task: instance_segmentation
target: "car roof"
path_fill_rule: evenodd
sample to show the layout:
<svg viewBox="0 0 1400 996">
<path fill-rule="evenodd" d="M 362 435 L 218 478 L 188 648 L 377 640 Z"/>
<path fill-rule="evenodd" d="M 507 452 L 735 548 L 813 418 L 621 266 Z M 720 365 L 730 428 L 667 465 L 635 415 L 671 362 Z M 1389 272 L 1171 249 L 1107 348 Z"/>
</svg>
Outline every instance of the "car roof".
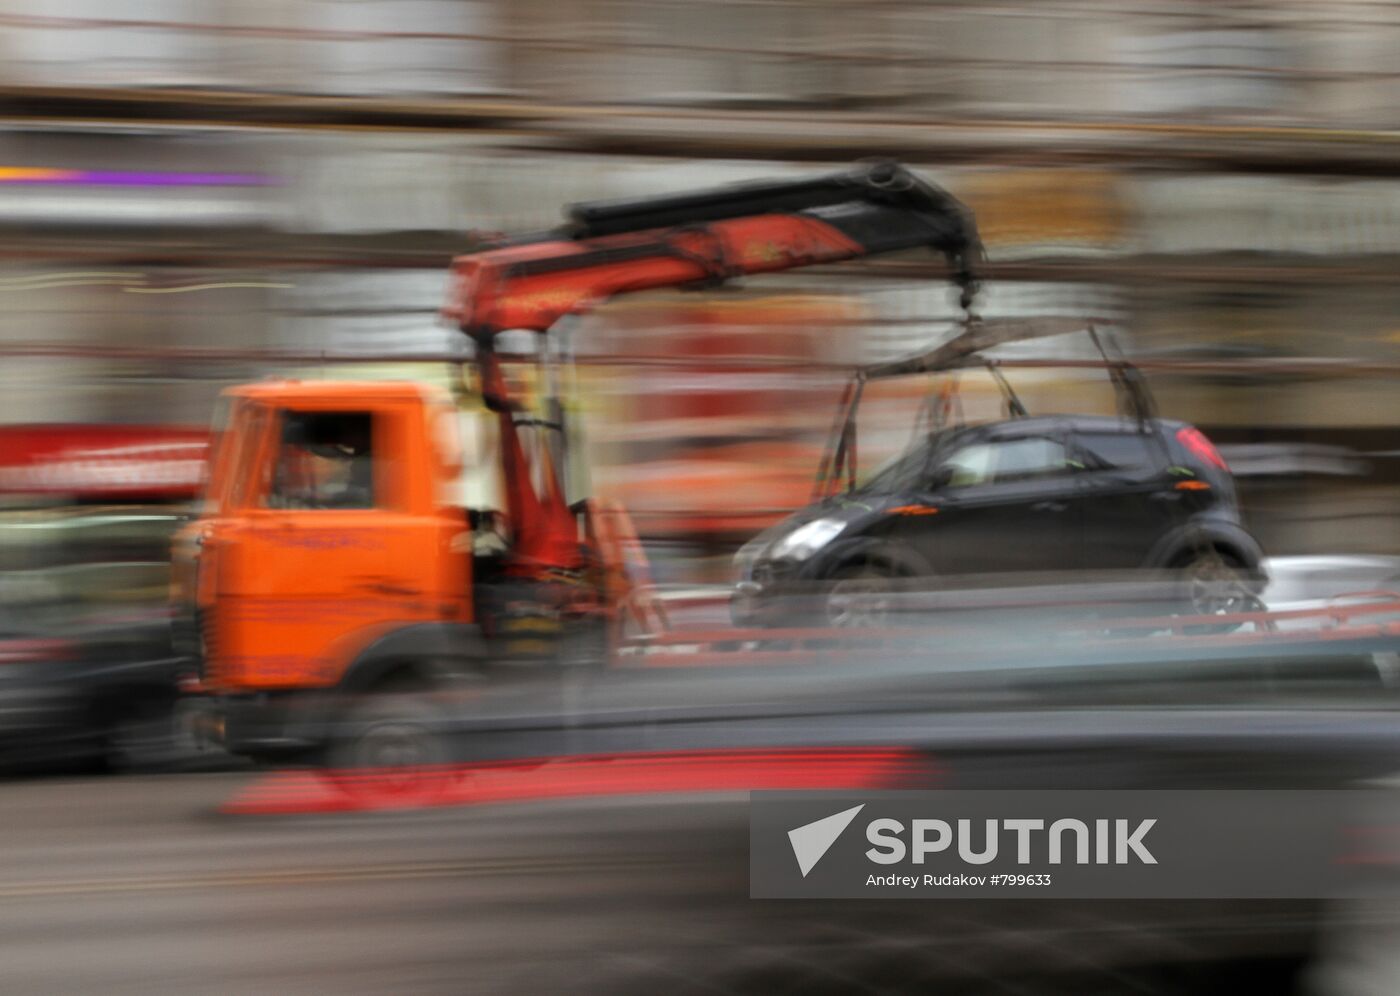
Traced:
<svg viewBox="0 0 1400 996">
<path fill-rule="evenodd" d="M 1052 414 L 1006 419 L 967 427 L 976 433 L 1001 434 L 1001 430 L 1012 427 L 1020 431 L 1031 433 L 1038 431 L 1067 428 L 1081 432 L 1139 432 L 1138 420 L 1123 417 L 1089 414 Z M 1185 424 L 1162 419 L 1149 419 L 1149 424 L 1156 428 L 1176 427 Z"/>
</svg>

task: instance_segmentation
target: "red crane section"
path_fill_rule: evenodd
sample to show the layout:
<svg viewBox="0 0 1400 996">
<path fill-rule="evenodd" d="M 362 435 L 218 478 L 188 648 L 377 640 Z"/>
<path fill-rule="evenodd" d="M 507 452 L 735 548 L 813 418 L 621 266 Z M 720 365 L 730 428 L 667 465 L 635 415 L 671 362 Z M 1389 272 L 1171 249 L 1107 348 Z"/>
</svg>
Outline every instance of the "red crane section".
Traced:
<svg viewBox="0 0 1400 996">
<path fill-rule="evenodd" d="M 977 289 L 973 267 L 982 252 L 971 214 L 957 199 L 898 165 L 885 163 L 808 179 L 768 181 L 658 197 L 574 205 L 565 228 L 550 233 L 493 241 L 481 250 L 455 259 L 444 317 L 473 339 L 483 396 L 500 420 L 508 511 L 515 534 L 514 573 L 536 577 L 578 569 L 583 559 L 573 516 L 562 493 L 560 467 L 545 466 L 543 494 L 536 491 L 518 436 L 515 405 L 507 396 L 493 342 L 498 334 L 516 329 L 546 334 L 561 318 L 586 312 L 616 295 L 660 288 L 716 284 L 741 275 L 770 273 L 917 248 L 932 249 L 945 254 L 967 310 Z"/>
<path fill-rule="evenodd" d="M 556 232 L 497 242 L 453 261 L 453 280 L 443 315 L 478 341 L 515 328 L 544 333 L 562 317 L 583 312 L 618 294 L 720 281 L 741 275 L 768 273 L 923 247 L 946 254 L 967 307 L 975 290 L 973 266 L 981 251 L 971 214 L 957 199 L 899 166 L 882 164 L 808 180 L 764 182 L 663 197 L 575 205 L 569 225 Z"/>
</svg>

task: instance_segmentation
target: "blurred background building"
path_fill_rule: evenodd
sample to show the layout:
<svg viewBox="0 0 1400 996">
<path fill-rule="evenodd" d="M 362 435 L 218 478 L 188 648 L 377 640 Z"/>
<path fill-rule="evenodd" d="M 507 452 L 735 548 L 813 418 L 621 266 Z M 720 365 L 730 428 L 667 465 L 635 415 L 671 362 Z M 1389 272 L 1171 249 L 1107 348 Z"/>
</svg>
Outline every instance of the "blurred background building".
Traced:
<svg viewBox="0 0 1400 996">
<path fill-rule="evenodd" d="M 445 365 L 398 362 L 465 348 L 436 318 L 451 254 L 471 248 L 471 232 L 549 227 L 565 203 L 831 168 L 867 156 L 898 156 L 970 202 L 978 213 L 990 256 L 982 313 L 1094 316 L 1149 370 L 1164 414 L 1192 419 L 1227 447 L 1257 533 L 1272 553 L 1400 551 L 1397 372 L 1400 368 L 1400 4 L 1381 0 L 954 2 L 787 0 L 161 0 L 116 7 L 91 0 L 2 0 L 0 21 L 0 422 L 202 424 L 223 384 L 269 374 L 442 373 Z M 594 478 L 631 502 L 646 537 L 719 552 L 805 498 L 845 368 L 922 348 L 948 332 L 958 313 L 933 261 L 900 260 L 760 281 L 710 298 L 658 295 L 603 310 L 580 327 L 581 382 L 600 462 Z M 1040 372 L 1017 381 L 1032 407 L 1103 410 L 1112 400 L 1093 373 Z M 885 399 L 884 450 L 900 445 L 916 395 Z M 967 404 L 995 409 L 995 392 L 969 378 Z M 1085 346 L 1048 346 L 1085 359 Z"/>
</svg>

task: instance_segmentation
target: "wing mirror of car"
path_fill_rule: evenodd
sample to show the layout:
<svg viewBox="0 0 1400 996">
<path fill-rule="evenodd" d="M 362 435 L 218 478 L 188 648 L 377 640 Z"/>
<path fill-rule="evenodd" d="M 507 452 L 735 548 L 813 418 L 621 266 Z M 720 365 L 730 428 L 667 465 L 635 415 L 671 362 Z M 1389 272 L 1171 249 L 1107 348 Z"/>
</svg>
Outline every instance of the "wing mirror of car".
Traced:
<svg viewBox="0 0 1400 996">
<path fill-rule="evenodd" d="M 927 482 L 927 490 L 932 491 L 939 491 L 950 485 L 954 475 L 954 468 L 950 466 L 942 466 L 937 468 L 931 473 Z"/>
</svg>

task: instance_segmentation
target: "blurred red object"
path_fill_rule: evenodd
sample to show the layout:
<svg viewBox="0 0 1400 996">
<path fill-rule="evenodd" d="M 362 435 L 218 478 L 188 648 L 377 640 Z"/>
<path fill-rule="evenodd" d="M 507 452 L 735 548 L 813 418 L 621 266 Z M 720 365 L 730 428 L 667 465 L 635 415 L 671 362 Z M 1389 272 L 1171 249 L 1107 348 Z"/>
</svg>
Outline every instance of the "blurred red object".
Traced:
<svg viewBox="0 0 1400 996">
<path fill-rule="evenodd" d="M 911 747 L 833 747 L 745 748 L 598 754 L 431 766 L 416 769 L 304 770 L 272 772 L 244 788 L 219 809 L 225 814 L 273 815 L 496 804 L 563 799 L 788 790 L 887 789 L 942 786 L 947 772 L 942 762 Z"/>
<path fill-rule="evenodd" d="M 0 641 L 0 664 L 44 662 L 75 659 L 76 654 L 76 645 L 70 641 L 59 639 L 14 639 Z"/>
<path fill-rule="evenodd" d="M 675 297 L 616 305 L 610 311 L 604 353 L 640 358 L 636 367 L 609 367 L 611 396 L 621 399 L 610 413 L 611 464 L 597 475 L 604 488 L 627 508 L 644 538 L 695 538 L 718 535 L 748 537 L 808 503 L 835 405 L 847 375 L 828 366 L 847 353 L 863 314 L 860 302 L 836 295 L 739 296 L 717 300 Z"/>
<path fill-rule="evenodd" d="M 0 426 L 0 493 L 74 496 L 81 500 L 186 499 L 196 497 L 202 487 L 210 436 L 207 428 L 89 424 Z"/>
</svg>

